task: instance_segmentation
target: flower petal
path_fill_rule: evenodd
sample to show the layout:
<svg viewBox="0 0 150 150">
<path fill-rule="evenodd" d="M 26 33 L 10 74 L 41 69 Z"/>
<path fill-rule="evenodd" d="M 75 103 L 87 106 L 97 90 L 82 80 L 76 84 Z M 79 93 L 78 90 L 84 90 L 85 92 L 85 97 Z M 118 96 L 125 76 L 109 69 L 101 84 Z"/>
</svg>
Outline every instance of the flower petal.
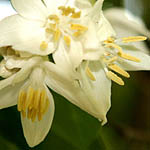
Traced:
<svg viewBox="0 0 150 150">
<path fill-rule="evenodd" d="M 8 17 L 1 21 L 0 24 L 0 47 L 8 46 L 12 46 L 12 48 L 19 51 L 28 52 L 33 54 L 42 55 L 46 55 L 50 53 L 54 50 L 53 44 L 51 42 L 48 46 L 47 50 L 43 51 L 40 48 L 40 43 L 41 45 L 42 41 L 45 41 L 45 31 L 42 27 L 43 24 L 41 22 L 28 20 L 18 15 L 13 15 L 15 16 Z"/>
<path fill-rule="evenodd" d="M 125 49 L 124 47 L 124 53 L 128 54 L 141 60 L 139 61 L 141 62 L 136 62 L 128 60 L 123 59 L 121 58 L 119 59 L 119 63 L 123 69 L 131 71 L 134 70 L 132 71 L 139 70 L 150 70 L 150 56 L 144 53 L 137 49 L 133 46 L 131 47 L 130 45 L 130 49 Z"/>
<path fill-rule="evenodd" d="M 140 18 L 133 16 L 134 15 L 128 12 L 124 9 L 116 8 L 111 8 L 113 9 L 109 9 L 103 12 L 106 17 L 110 22 L 114 29 L 117 33 L 118 37 L 125 37 L 132 36 L 144 35 L 148 37 L 150 37 L 150 32 L 146 27 L 144 23 Z M 145 52 L 148 52 L 149 50 L 145 43 L 143 42 L 137 42 L 132 44 L 136 45 L 135 46 Z"/>
<path fill-rule="evenodd" d="M 4 88 L 0 90 L 0 109 L 7 108 L 7 107 L 10 107 L 13 106 L 17 104 L 17 97 L 18 97 L 18 94 L 20 89 L 24 83 L 24 82 L 21 82 L 22 83 L 16 84 L 14 87 L 13 85 L 10 85 L 11 82 L 9 82 L 10 80 L 5 79 L 5 83 L 6 83 L 6 80 L 7 80 L 7 83 L 9 82 L 9 85 L 7 84 L 7 85 L 5 84 L 5 87 Z M 4 83 L 4 80 L 3 81 L 0 81 L 0 84 L 1 84 L 1 82 L 3 82 Z M 7 87 L 6 87 L 7 86 Z"/>
<path fill-rule="evenodd" d="M 82 55 L 83 57 L 82 51 L 82 47 L 80 43 L 80 42 L 72 40 L 71 39 L 71 43 L 70 47 L 67 47 L 65 43 L 64 43 L 62 39 L 60 42 L 57 50 L 53 55 L 54 60 L 57 65 L 64 68 L 65 71 L 69 71 L 70 69 L 70 71 L 75 70 L 75 68 L 79 66 L 79 65 L 82 61 Z"/>
<path fill-rule="evenodd" d="M 13 6 L 19 14 L 20 15 L 26 18 L 31 19 L 40 20 L 44 20 L 44 22 L 47 16 L 47 10 L 45 6 L 41 0 L 18 0 L 20 1 L 16 0 L 11 0 L 11 2 Z"/>
<path fill-rule="evenodd" d="M 21 118 L 23 129 L 24 135 L 29 146 L 32 147 L 36 146 L 37 145 L 42 142 L 48 133 L 51 127 L 54 115 L 54 103 L 53 98 L 49 90 L 47 88 L 47 92 L 50 102 L 50 104 L 48 110 L 43 117 L 41 121 L 38 121 L 36 118 L 35 122 L 33 122 L 27 118 L 24 118 L 21 114 Z"/>
<path fill-rule="evenodd" d="M 111 25 L 108 21 L 104 16 L 102 12 L 101 11 L 100 19 L 98 21 L 98 36 L 100 41 L 104 41 L 105 40 L 109 37 L 115 37 L 116 35 L 116 34 Z"/>
<path fill-rule="evenodd" d="M 92 6 L 89 0 L 75 0 L 75 4 L 78 8 L 83 9 L 91 8 Z"/>
<path fill-rule="evenodd" d="M 111 81 L 107 78 L 103 69 L 101 68 L 100 63 L 93 63 L 95 64 L 91 64 L 90 68 L 91 68 L 97 80 L 94 82 L 95 81 L 90 81 L 86 75 L 84 70 L 81 67 L 81 82 L 78 80 L 74 80 L 73 78 L 69 78 L 67 73 L 65 76 L 65 72 L 60 68 L 55 67 L 51 68 L 52 71 L 50 72 L 50 67 L 49 69 L 49 73 L 47 73 L 46 82 L 47 85 L 55 91 L 63 96 L 67 99 L 72 103 L 79 107 L 90 114 L 102 121 L 102 125 L 103 124 L 107 123 L 106 114 L 110 107 L 111 84 Z"/>
</svg>

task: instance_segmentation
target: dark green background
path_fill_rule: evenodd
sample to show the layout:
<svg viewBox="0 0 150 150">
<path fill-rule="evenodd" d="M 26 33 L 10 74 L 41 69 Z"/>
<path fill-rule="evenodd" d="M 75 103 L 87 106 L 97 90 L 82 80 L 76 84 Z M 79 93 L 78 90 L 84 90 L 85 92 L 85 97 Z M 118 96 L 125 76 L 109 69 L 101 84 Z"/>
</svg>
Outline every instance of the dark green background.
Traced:
<svg viewBox="0 0 150 150">
<path fill-rule="evenodd" d="M 35 150 L 99 150 L 150 150 L 150 83 L 150 73 L 145 71 L 141 72 L 130 72 L 131 78 L 125 81 L 125 85 L 126 86 L 122 87 L 113 83 L 112 90 L 112 106 L 108 114 L 108 123 L 102 128 L 100 124 L 96 119 L 79 109 L 75 106 L 71 104 L 66 100 L 62 97 L 53 92 L 56 108 L 55 115 L 52 127 L 49 133 L 44 142 L 32 149 Z M 11 107 L 11 108 L 0 110 L 0 150 L 27 150 L 31 149 L 27 145 L 23 135 L 20 119 L 20 114 L 17 112 L 16 107 Z M 120 0 L 105 0 L 104 9 L 113 7 L 114 6 L 125 7 L 143 19 L 148 27 L 150 27 L 150 17 L 149 19 L 150 1 L 148 0 L 128 0 L 129 4 L 128 6 L 124 6 L 124 1 Z"/>
</svg>

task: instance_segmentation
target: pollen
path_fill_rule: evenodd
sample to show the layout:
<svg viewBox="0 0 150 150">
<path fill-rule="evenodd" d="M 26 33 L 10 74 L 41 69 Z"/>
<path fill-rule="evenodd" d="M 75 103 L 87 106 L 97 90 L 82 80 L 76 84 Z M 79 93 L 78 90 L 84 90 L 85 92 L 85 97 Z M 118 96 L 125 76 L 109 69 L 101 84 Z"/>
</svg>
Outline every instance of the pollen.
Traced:
<svg viewBox="0 0 150 150">
<path fill-rule="evenodd" d="M 71 27 L 71 30 L 83 31 L 87 31 L 88 29 L 88 28 L 79 24 L 71 24 L 70 29 Z"/>
<path fill-rule="evenodd" d="M 140 59 L 125 53 L 121 53 L 120 55 L 119 53 L 119 56 L 125 59 L 136 62 L 140 62 Z"/>
<path fill-rule="evenodd" d="M 62 15 L 67 16 L 73 13 L 75 13 L 75 8 L 72 8 L 68 6 L 69 7 L 61 6 L 57 8 L 62 11 Z"/>
<path fill-rule="evenodd" d="M 147 40 L 147 37 L 143 36 L 134 36 L 132 37 L 133 36 L 129 37 L 122 38 L 122 41 L 123 43 L 136 42 Z"/>
<path fill-rule="evenodd" d="M 47 18 L 50 20 L 52 20 L 56 22 L 57 24 L 59 21 L 59 17 L 58 16 L 54 14 L 55 15 L 51 15 Z"/>
<path fill-rule="evenodd" d="M 127 72 L 115 64 L 109 64 L 108 67 L 109 68 L 114 71 L 127 78 L 131 77 L 130 76 Z"/>
<path fill-rule="evenodd" d="M 26 117 L 32 121 L 33 123 L 37 118 L 40 121 L 45 113 L 47 112 L 49 105 L 49 100 L 45 90 L 46 89 L 40 90 L 41 89 L 35 90 L 33 88 L 29 87 L 27 91 L 25 91 L 21 90 L 19 94 L 18 101 L 18 112 L 19 110 L 24 118 Z"/>
<path fill-rule="evenodd" d="M 86 73 L 89 78 L 93 81 L 96 81 L 96 79 L 89 67 L 86 68 Z"/>
<path fill-rule="evenodd" d="M 81 17 L 81 11 L 77 12 L 72 13 L 71 17 L 76 19 Z"/>
<path fill-rule="evenodd" d="M 82 32 L 80 31 L 76 31 L 78 32 L 74 32 L 73 35 L 74 37 L 78 37 L 82 35 Z"/>
<path fill-rule="evenodd" d="M 64 40 L 67 46 L 69 47 L 71 43 L 71 40 L 69 36 L 64 36 Z"/>
<path fill-rule="evenodd" d="M 108 78 L 115 82 L 116 83 L 123 86 L 124 85 L 124 81 L 114 73 L 110 71 L 109 70 L 106 74 Z"/>
<path fill-rule="evenodd" d="M 40 45 L 40 49 L 43 51 L 47 49 L 48 47 L 48 42 L 47 44 L 44 40 Z"/>
<path fill-rule="evenodd" d="M 60 41 L 59 40 L 61 35 L 61 33 L 60 29 L 57 29 L 54 34 L 54 42 Z"/>
</svg>

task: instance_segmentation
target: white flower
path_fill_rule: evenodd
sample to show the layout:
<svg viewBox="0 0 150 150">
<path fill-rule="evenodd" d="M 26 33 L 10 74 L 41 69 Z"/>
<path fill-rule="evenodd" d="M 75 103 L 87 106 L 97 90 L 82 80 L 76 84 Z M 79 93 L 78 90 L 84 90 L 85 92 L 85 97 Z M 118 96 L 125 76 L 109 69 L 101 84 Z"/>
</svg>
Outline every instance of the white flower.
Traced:
<svg viewBox="0 0 150 150">
<path fill-rule="evenodd" d="M 0 50 L 1 53 L 5 55 L 0 65 L 0 68 L 3 68 L 3 71 L 0 70 L 0 76 L 7 77 L 7 78 L 0 81 L 0 109 L 6 108 L 17 104 L 18 111 L 21 112 L 21 120 L 23 128 L 24 135 L 29 146 L 32 147 L 42 142 L 50 129 L 52 122 L 54 114 L 54 104 L 53 97 L 47 86 L 51 88 L 55 87 L 59 89 L 59 85 L 65 85 L 67 81 L 66 74 L 61 70 L 54 64 L 50 62 L 44 57 L 35 56 L 31 57 L 21 57 L 17 54 L 9 47 Z M 2 51 L 5 50 L 5 54 L 4 51 Z M 47 81 L 48 78 L 48 83 Z"/>
<path fill-rule="evenodd" d="M 99 41 L 99 50 L 94 53 L 94 56 L 89 53 L 85 60 L 81 64 L 77 69 L 78 75 L 80 76 L 78 82 L 78 89 L 66 88 L 65 87 L 62 93 L 58 88 L 58 93 L 60 93 L 70 101 L 81 108 L 94 116 L 98 119 L 104 124 L 107 122 L 106 115 L 111 105 L 110 99 L 111 95 L 111 80 L 115 82 L 120 85 L 124 85 L 124 82 L 120 76 L 120 75 L 124 77 L 129 78 L 130 76 L 127 70 L 150 70 L 150 56 L 144 53 L 139 49 L 132 44 L 135 43 L 146 40 L 147 38 L 143 36 L 133 36 L 121 38 L 117 38 L 113 29 L 109 23 L 105 18 L 102 13 L 100 9 L 102 1 L 98 0 L 92 8 L 87 8 L 89 13 L 88 16 L 92 18 L 95 25 L 96 32 L 92 32 L 98 37 Z M 63 49 L 62 53 L 60 53 L 54 61 L 61 66 L 61 62 L 63 62 L 62 67 L 69 65 L 68 60 L 67 62 L 66 56 Z M 85 99 L 80 95 L 84 94 L 87 98 Z M 87 1 L 81 1 L 84 6 Z M 94 45 L 94 40 L 89 37 L 93 43 Z M 97 53 L 97 57 L 95 57 L 95 53 Z"/>
<path fill-rule="evenodd" d="M 139 18 L 135 16 L 130 12 L 124 9 L 118 8 L 112 8 L 104 11 L 104 13 L 105 17 L 109 20 L 114 29 L 117 33 L 118 36 L 121 37 L 135 36 L 144 35 L 148 37 L 150 37 L 150 32 L 146 27 L 143 21 Z M 144 42 L 141 42 L 137 43 L 133 43 L 137 48 L 142 49 L 140 50 L 148 53 L 149 49 L 148 48 Z"/>
</svg>

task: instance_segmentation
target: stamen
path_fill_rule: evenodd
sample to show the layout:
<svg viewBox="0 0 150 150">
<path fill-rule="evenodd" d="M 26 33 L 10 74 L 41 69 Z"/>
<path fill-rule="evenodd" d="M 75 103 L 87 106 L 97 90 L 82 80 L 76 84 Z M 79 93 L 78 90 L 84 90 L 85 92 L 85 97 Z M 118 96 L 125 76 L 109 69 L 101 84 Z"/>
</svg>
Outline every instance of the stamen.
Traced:
<svg viewBox="0 0 150 150">
<path fill-rule="evenodd" d="M 71 30 L 86 31 L 88 30 L 88 28 L 79 24 L 71 24 L 71 28 L 70 26 Z"/>
<path fill-rule="evenodd" d="M 77 19 L 75 18 L 80 18 L 81 16 L 81 11 L 78 12 L 74 13 L 76 12 L 72 13 L 71 17 Z"/>
<path fill-rule="evenodd" d="M 140 62 L 140 59 L 125 53 L 121 53 L 120 55 L 119 53 L 119 56 L 125 59 L 130 60 L 136 62 Z"/>
<path fill-rule="evenodd" d="M 63 6 L 61 6 L 57 8 L 62 11 L 62 15 L 68 16 L 70 14 L 75 12 L 75 8 L 71 8 L 69 5 L 67 8 Z"/>
<path fill-rule="evenodd" d="M 54 42 L 55 42 L 59 41 L 61 35 L 61 31 L 58 29 L 57 29 L 54 34 Z"/>
<path fill-rule="evenodd" d="M 71 43 L 71 40 L 69 36 L 64 36 L 64 40 L 67 46 L 69 47 Z"/>
<path fill-rule="evenodd" d="M 43 118 L 42 117 L 46 112 L 49 106 L 49 100 L 47 96 L 46 92 L 43 88 L 42 92 L 39 88 L 39 90 L 34 90 L 33 88 L 29 87 L 27 91 L 27 93 L 24 91 L 20 91 L 18 99 L 18 111 L 20 111 L 21 112 L 23 117 L 26 117 L 26 111 L 27 113 L 27 118 L 32 120 L 32 122 L 34 122 L 36 118 L 37 117 L 39 121 Z"/>
<path fill-rule="evenodd" d="M 108 67 L 112 70 L 118 73 L 127 78 L 131 77 L 130 76 L 127 72 L 115 64 L 109 64 Z"/>
<path fill-rule="evenodd" d="M 117 49 L 119 54 L 123 53 L 123 51 L 121 47 L 114 43 L 109 43 L 109 44 L 105 46 L 111 48 L 112 48 L 112 47 L 116 49 Z"/>
<path fill-rule="evenodd" d="M 54 14 L 55 15 L 51 15 L 47 18 L 49 18 L 49 20 L 54 20 L 57 24 L 59 21 L 59 17 L 58 16 Z"/>
<path fill-rule="evenodd" d="M 82 32 L 80 31 L 76 31 L 78 32 L 74 32 L 73 35 L 74 37 L 78 37 L 82 35 Z"/>
<path fill-rule="evenodd" d="M 96 79 L 89 67 L 86 68 L 86 73 L 89 78 L 93 81 L 96 81 Z"/>
<path fill-rule="evenodd" d="M 134 36 L 132 37 L 128 37 L 122 38 L 122 42 L 124 43 L 135 42 L 147 40 L 147 37 L 143 36 Z"/>
<path fill-rule="evenodd" d="M 114 43 L 115 39 L 111 37 L 108 38 L 108 39 L 104 41 L 104 44 L 107 44 Z"/>
<path fill-rule="evenodd" d="M 48 47 L 48 42 L 47 44 L 44 40 L 40 45 L 40 49 L 43 51 L 47 49 Z"/>
<path fill-rule="evenodd" d="M 54 34 L 55 30 L 54 30 L 50 28 L 47 28 L 45 29 L 46 33 L 52 34 L 50 33 Z"/>
<path fill-rule="evenodd" d="M 114 73 L 110 71 L 109 70 L 106 74 L 108 78 L 109 78 L 113 81 L 120 85 L 124 85 L 124 81 Z"/>
</svg>

